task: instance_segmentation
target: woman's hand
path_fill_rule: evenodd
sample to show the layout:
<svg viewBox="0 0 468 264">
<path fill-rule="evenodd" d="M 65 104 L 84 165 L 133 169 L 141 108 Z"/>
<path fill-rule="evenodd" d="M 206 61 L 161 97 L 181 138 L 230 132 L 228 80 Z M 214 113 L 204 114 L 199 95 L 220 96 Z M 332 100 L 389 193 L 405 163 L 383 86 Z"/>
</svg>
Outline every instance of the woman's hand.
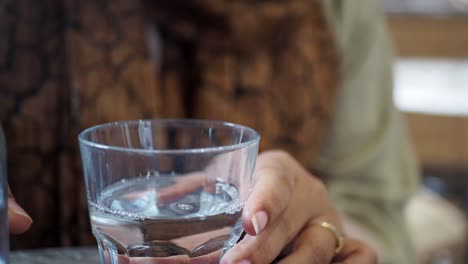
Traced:
<svg viewBox="0 0 468 264">
<path fill-rule="evenodd" d="M 367 245 L 360 241 L 353 239 L 345 239 L 344 246 L 340 253 L 333 260 L 333 264 L 348 264 L 361 263 L 365 264 L 370 263 L 378 263 L 376 252 Z"/>
<path fill-rule="evenodd" d="M 28 230 L 32 223 L 33 222 L 30 216 L 26 213 L 24 209 L 19 206 L 11 193 L 9 187 L 8 190 L 8 219 L 9 231 L 13 234 L 19 234 L 23 233 Z"/>
<path fill-rule="evenodd" d="M 283 257 L 280 263 L 293 263 L 324 264 L 331 263 L 370 264 L 377 263 L 376 254 L 366 245 L 355 240 L 345 239 L 343 248 L 336 257 L 335 252 L 338 244 L 337 236 L 330 230 L 320 225 L 324 221 L 342 231 L 342 226 L 337 212 L 329 200 L 325 186 L 319 179 L 311 175 L 293 158 L 287 153 L 280 151 L 270 151 L 261 154 L 258 158 L 257 164 L 254 174 L 254 185 L 252 193 L 244 209 L 243 216 L 243 225 L 247 234 L 244 239 L 231 249 L 222 260 L 221 264 L 235 263 L 243 264 L 272 263 L 279 255 Z"/>
</svg>

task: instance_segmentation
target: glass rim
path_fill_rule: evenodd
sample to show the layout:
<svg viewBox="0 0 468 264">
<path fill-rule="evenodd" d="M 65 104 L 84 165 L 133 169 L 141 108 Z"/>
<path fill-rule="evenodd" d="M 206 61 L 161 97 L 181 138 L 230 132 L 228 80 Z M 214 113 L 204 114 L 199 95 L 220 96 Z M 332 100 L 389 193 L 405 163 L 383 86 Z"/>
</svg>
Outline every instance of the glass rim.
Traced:
<svg viewBox="0 0 468 264">
<path fill-rule="evenodd" d="M 98 149 L 146 154 L 187 154 L 198 153 L 221 152 L 231 151 L 246 148 L 259 142 L 260 136 L 258 132 L 252 128 L 243 125 L 225 121 L 204 119 L 138 119 L 134 120 L 127 120 L 104 123 L 87 128 L 80 132 L 78 136 L 79 145 L 82 145 Z M 85 136 L 93 131 L 108 127 L 116 127 L 121 126 L 124 124 L 136 124 L 141 122 L 160 123 L 166 124 L 178 122 L 189 124 L 213 124 L 217 126 L 221 126 L 233 128 L 239 128 L 244 129 L 252 133 L 253 138 L 245 142 L 221 146 L 212 147 L 194 148 L 172 149 L 149 149 L 129 147 L 116 146 L 99 143 L 94 142 L 85 138 Z"/>
</svg>

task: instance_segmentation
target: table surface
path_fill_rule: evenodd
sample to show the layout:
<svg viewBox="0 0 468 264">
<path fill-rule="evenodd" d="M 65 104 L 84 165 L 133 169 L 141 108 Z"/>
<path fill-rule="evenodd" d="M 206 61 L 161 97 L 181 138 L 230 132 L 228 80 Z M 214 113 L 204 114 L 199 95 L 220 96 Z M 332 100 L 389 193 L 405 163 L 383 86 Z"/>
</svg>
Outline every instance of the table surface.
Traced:
<svg viewBox="0 0 468 264">
<path fill-rule="evenodd" d="M 47 249 L 35 250 L 15 251 L 10 253 L 10 264 L 100 264 L 99 259 L 98 252 L 97 248 L 62 248 L 58 249 Z"/>
</svg>

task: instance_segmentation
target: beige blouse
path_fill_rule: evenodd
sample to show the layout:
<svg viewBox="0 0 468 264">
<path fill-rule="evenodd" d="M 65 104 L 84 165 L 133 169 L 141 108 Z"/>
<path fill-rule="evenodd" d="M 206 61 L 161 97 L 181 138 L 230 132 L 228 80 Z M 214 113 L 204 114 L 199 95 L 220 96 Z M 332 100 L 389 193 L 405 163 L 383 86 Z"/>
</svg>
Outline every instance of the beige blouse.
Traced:
<svg viewBox="0 0 468 264">
<path fill-rule="evenodd" d="M 333 177 L 328 184 L 330 193 L 336 204 L 357 226 L 360 234 L 365 233 L 375 240 L 381 252 L 381 263 L 413 263 L 411 250 L 402 213 L 407 199 L 417 186 L 419 175 L 418 167 L 403 121 L 392 100 L 392 50 L 385 19 L 377 0 L 350 1 L 338 0 L 323 0 L 329 18 L 336 30 L 343 55 L 343 83 L 338 95 L 334 123 L 322 148 L 320 156 L 321 170 Z"/>
</svg>

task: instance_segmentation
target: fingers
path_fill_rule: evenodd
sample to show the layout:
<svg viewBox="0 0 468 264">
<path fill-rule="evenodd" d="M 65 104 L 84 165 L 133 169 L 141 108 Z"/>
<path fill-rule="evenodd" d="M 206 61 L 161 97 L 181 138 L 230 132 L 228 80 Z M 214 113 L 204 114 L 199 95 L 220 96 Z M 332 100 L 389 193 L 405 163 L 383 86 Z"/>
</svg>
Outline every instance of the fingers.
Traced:
<svg viewBox="0 0 468 264">
<path fill-rule="evenodd" d="M 373 249 L 362 242 L 354 239 L 345 239 L 344 246 L 339 255 L 335 257 L 333 263 L 338 264 L 377 264 L 378 262 L 377 254 Z"/>
<path fill-rule="evenodd" d="M 273 222 L 287 207 L 290 202 L 291 197 L 295 187 L 294 173 L 286 171 L 281 164 L 285 154 L 281 152 L 267 152 L 262 154 L 258 157 L 257 164 L 254 173 L 254 178 L 255 184 L 252 192 L 244 208 L 243 217 L 243 225 L 247 234 L 252 235 L 258 235 L 264 230 L 269 222 Z"/>
<path fill-rule="evenodd" d="M 312 211 L 309 207 L 313 207 L 316 205 L 305 202 L 310 193 L 304 191 L 309 188 L 308 183 L 301 186 L 297 185 L 297 193 L 291 198 L 291 202 L 280 216 L 269 223 L 261 234 L 254 236 L 248 236 L 225 255 L 222 264 L 233 263 L 237 263 L 240 261 L 250 261 L 248 263 L 269 263 L 277 257 L 285 246 L 289 244 L 299 233 L 307 223 L 309 218 L 313 218 Z M 320 233 L 316 244 L 325 249 L 328 247 L 328 255 L 325 257 L 328 258 L 328 264 L 333 255 L 336 245 L 335 237 L 326 230 L 316 230 L 314 226 L 310 229 Z M 328 243 L 319 243 L 328 240 Z M 325 237 L 322 241 L 322 236 Z M 310 235 L 307 237 L 314 237 Z"/>
<path fill-rule="evenodd" d="M 243 217 L 243 226 L 247 234 L 252 235 L 258 235 L 265 229 L 270 222 L 275 222 L 279 217 L 291 218 L 299 213 L 310 217 L 319 215 L 329 204 L 325 186 L 322 182 L 312 176 L 304 169 L 288 153 L 281 151 L 271 151 L 260 154 L 254 174 L 255 183 L 251 194 L 244 208 Z M 296 209 L 292 211 L 292 215 L 284 215 L 284 211 L 292 205 Z"/>
<path fill-rule="evenodd" d="M 33 222 L 31 218 L 25 211 L 25 210 L 18 205 L 10 191 L 9 189 L 8 206 L 8 219 L 9 231 L 13 234 L 19 234 L 23 233 L 28 230 L 32 223 Z"/>
<path fill-rule="evenodd" d="M 307 215 L 298 211 L 294 206 L 290 206 L 286 210 L 283 215 L 287 215 L 292 216 L 295 210 L 297 214 L 293 217 L 280 217 L 275 221 L 271 221 L 261 234 L 254 236 L 246 235 L 243 240 L 226 253 L 222 260 L 222 264 L 237 263 L 241 261 L 249 261 L 247 263 L 270 263 L 279 255 L 282 250 L 299 232 L 306 221 Z"/>
<path fill-rule="evenodd" d="M 336 239 L 330 231 L 307 224 L 322 217 L 341 228 L 338 217 L 327 196 L 326 188 L 322 182 L 309 174 L 290 156 L 283 152 L 274 151 L 265 153 L 259 156 L 257 166 L 254 174 L 255 182 L 254 188 L 244 209 L 243 218 L 244 228 L 249 235 L 224 256 L 222 263 L 238 263 L 243 260 L 247 263 L 268 263 L 275 259 L 280 253 L 302 230 L 306 234 L 298 236 L 304 241 L 298 244 L 297 250 L 306 254 L 304 259 L 316 259 L 318 263 L 330 263 L 336 247 Z M 317 251 L 311 255 L 309 245 L 302 247 L 300 246 L 310 244 L 317 245 Z M 294 256 L 290 263 L 311 263 L 308 261 L 293 261 L 300 256 Z"/>
<path fill-rule="evenodd" d="M 296 239 L 293 246 L 292 251 L 289 255 L 280 262 L 282 264 L 287 264 L 304 263 L 315 264 L 330 263 L 330 262 L 334 256 L 337 243 L 335 236 L 329 231 L 317 224 L 311 224 L 305 228 Z"/>
</svg>

